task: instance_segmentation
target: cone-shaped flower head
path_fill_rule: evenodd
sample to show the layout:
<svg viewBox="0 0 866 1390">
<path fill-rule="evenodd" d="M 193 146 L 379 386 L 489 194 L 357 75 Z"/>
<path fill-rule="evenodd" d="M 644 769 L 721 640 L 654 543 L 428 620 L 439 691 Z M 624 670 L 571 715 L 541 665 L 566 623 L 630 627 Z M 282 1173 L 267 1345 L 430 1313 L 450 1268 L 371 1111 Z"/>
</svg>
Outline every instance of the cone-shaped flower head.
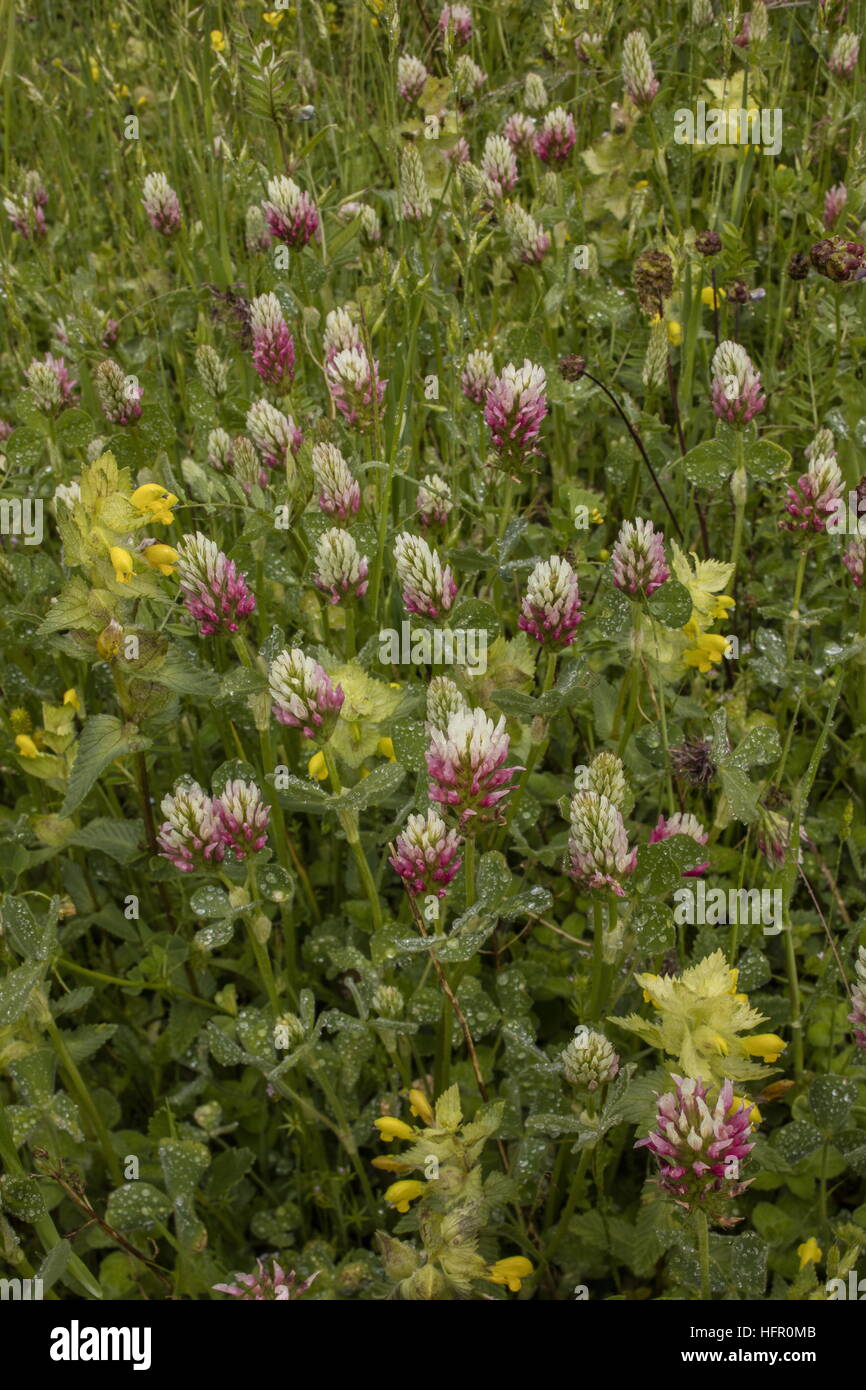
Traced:
<svg viewBox="0 0 866 1390">
<path fill-rule="evenodd" d="M 361 498 L 360 487 L 341 452 L 335 445 L 320 442 L 313 447 L 311 460 L 315 483 L 319 491 L 319 507 L 329 517 L 344 521 L 359 511 Z"/>
<path fill-rule="evenodd" d="M 141 416 L 141 399 L 144 391 L 134 376 L 127 376 L 119 365 L 112 360 L 106 359 L 99 363 L 93 374 L 93 382 L 102 412 L 108 422 L 120 425 L 129 425 Z"/>
<path fill-rule="evenodd" d="M 337 604 L 343 600 L 362 597 L 367 589 L 368 560 L 366 555 L 361 555 L 354 539 L 348 531 L 335 527 L 325 532 L 320 538 L 316 549 L 314 582 L 321 591 L 328 594 L 332 604 Z"/>
<path fill-rule="evenodd" d="M 381 405 L 388 380 L 379 379 L 379 361 L 371 362 L 364 347 L 357 343 L 353 346 L 341 350 L 326 360 L 325 371 L 327 386 L 333 400 L 348 424 L 363 430 L 369 427 Z"/>
<path fill-rule="evenodd" d="M 576 133 L 573 117 L 563 107 L 558 106 L 546 114 L 534 138 L 533 145 L 534 152 L 544 163 L 555 166 L 564 164 L 576 141 Z"/>
<path fill-rule="evenodd" d="M 550 247 L 550 237 L 527 211 L 517 202 L 506 204 L 503 215 L 503 226 L 510 242 L 512 255 L 520 263 L 530 265 L 542 262 Z"/>
<path fill-rule="evenodd" d="M 785 509 L 791 519 L 781 523 L 786 529 L 819 532 L 826 530 L 827 521 L 836 514 L 844 489 L 843 478 L 834 453 L 827 455 L 814 455 L 810 458 L 807 472 L 800 476 L 796 485 L 788 487 Z"/>
<path fill-rule="evenodd" d="M 623 46 L 622 61 L 622 76 L 626 94 L 637 107 L 644 108 L 650 106 L 659 89 L 659 84 L 655 76 L 648 45 L 645 35 L 640 31 L 633 31 L 626 36 Z"/>
<path fill-rule="evenodd" d="M 46 353 L 43 361 L 33 360 L 25 373 L 30 394 L 36 407 L 45 414 L 54 415 L 75 403 L 74 389 L 78 382 L 71 379 L 64 359 Z"/>
<path fill-rule="evenodd" d="M 495 446 L 503 457 L 515 461 L 521 461 L 531 454 L 539 452 L 537 442 L 542 423 L 547 413 L 546 380 L 544 369 L 525 358 L 522 368 L 509 362 L 488 390 L 484 414 Z"/>
<path fill-rule="evenodd" d="M 540 642 L 554 649 L 567 647 L 574 642 L 578 626 L 583 619 L 577 577 L 570 563 L 564 557 L 554 556 L 547 560 L 539 561 L 530 574 L 517 625 Z"/>
<path fill-rule="evenodd" d="M 319 227 L 319 214 L 314 202 L 291 178 L 280 175 L 267 182 L 267 198 L 262 205 L 269 231 L 274 238 L 293 248 L 302 249 L 317 232 Z"/>
<path fill-rule="evenodd" d="M 486 400 L 487 392 L 497 378 L 492 354 L 487 349 L 475 349 L 468 354 L 461 376 L 461 389 L 464 396 L 480 405 Z"/>
<path fill-rule="evenodd" d="M 416 502 L 420 522 L 425 527 L 446 524 L 453 505 L 451 490 L 447 482 L 439 474 L 427 474 L 419 485 Z"/>
<path fill-rule="evenodd" d="M 743 1192 L 750 1184 L 741 1180 L 740 1171 L 752 1149 L 752 1106 L 734 1095 L 732 1082 L 725 1078 L 714 1099 L 700 1079 L 673 1076 L 677 1091 L 659 1095 L 656 1128 L 634 1147 L 648 1147 L 659 1163 L 659 1186 L 688 1210 L 699 1209 L 723 1226 L 734 1224 L 725 1212 L 725 1203 Z"/>
<path fill-rule="evenodd" d="M 168 182 L 164 173 L 154 173 L 147 174 L 142 189 L 142 203 L 148 218 L 155 230 L 168 237 L 174 235 L 179 229 L 181 222 L 181 211 L 177 195 Z"/>
<path fill-rule="evenodd" d="M 269 668 L 269 688 L 274 702 L 273 711 L 279 723 L 300 729 L 305 737 L 323 742 L 329 738 L 344 701 L 344 693 L 339 684 L 335 687 L 321 665 L 297 648 L 281 651 Z"/>
<path fill-rule="evenodd" d="M 19 195 L 12 197 L 4 197 L 3 203 L 7 216 L 19 234 L 26 239 L 40 240 L 46 233 L 47 229 L 43 210 L 48 201 L 48 194 L 43 185 L 41 175 L 36 171 L 28 171 L 21 182 Z"/>
<path fill-rule="evenodd" d="M 725 340 L 716 348 L 712 361 L 712 404 L 715 415 L 736 426 L 744 426 L 765 408 L 766 398 L 762 392 L 760 375 L 756 370 L 747 352 L 736 342 Z"/>
<path fill-rule="evenodd" d="M 471 11 L 465 4 L 444 4 L 440 13 L 438 23 L 440 34 L 444 37 L 449 30 L 456 47 L 464 46 L 470 41 L 473 29 Z"/>
<path fill-rule="evenodd" d="M 429 793 L 431 800 L 453 808 L 465 833 L 498 818 L 499 804 L 512 790 L 511 781 L 518 768 L 504 766 L 509 753 L 509 740 L 503 715 L 496 726 L 480 709 L 452 714 L 445 729 L 431 728 L 426 760 L 430 776 Z"/>
<path fill-rule="evenodd" d="M 294 379 L 295 367 L 295 352 L 293 339 L 286 322 L 278 298 L 272 293 L 266 293 L 254 299 L 250 306 L 250 324 L 253 346 L 252 359 L 255 370 L 264 381 L 281 391 L 286 391 Z"/>
<path fill-rule="evenodd" d="M 846 78 L 852 75 L 856 67 L 859 54 L 859 36 L 849 31 L 844 31 L 837 39 L 833 47 L 828 63 L 830 70 L 837 76 Z"/>
<path fill-rule="evenodd" d="M 858 952 L 858 956 L 855 966 L 856 981 L 852 990 L 851 999 L 853 1010 L 848 1016 L 848 1021 L 854 1025 L 854 1037 L 859 1047 L 866 1049 L 866 947 L 860 946 Z"/>
<path fill-rule="evenodd" d="M 210 466 L 220 471 L 227 469 L 231 466 L 233 459 L 233 444 L 230 436 L 222 427 L 209 431 L 207 443 L 207 459 Z"/>
<path fill-rule="evenodd" d="M 323 335 L 323 350 L 326 361 L 330 361 L 340 352 L 348 349 L 357 348 L 364 350 L 360 332 L 350 311 L 342 306 L 327 313 Z"/>
<path fill-rule="evenodd" d="M 607 798 L 620 812 L 624 814 L 629 795 L 623 763 L 615 753 L 603 750 L 597 753 L 587 769 L 587 790 L 594 792 Z"/>
<path fill-rule="evenodd" d="M 438 810 L 431 808 L 426 813 L 409 815 L 405 829 L 396 839 L 395 854 L 390 860 L 392 866 L 405 883 L 411 896 L 434 894 L 441 899 L 445 897 L 447 889 L 459 870 L 461 861 L 458 857 L 460 841 L 456 831 L 447 828 Z"/>
<path fill-rule="evenodd" d="M 560 1055 L 559 1064 L 567 1080 L 578 1089 L 592 1093 L 614 1078 L 619 1070 L 619 1057 L 611 1044 L 603 1034 L 581 1025 L 576 1028 L 574 1037 Z"/>
<path fill-rule="evenodd" d="M 462 54 L 455 65 L 453 76 L 453 90 L 458 102 L 469 102 L 487 80 L 487 74 L 466 54 Z"/>
<path fill-rule="evenodd" d="M 379 216 L 375 209 L 368 204 L 351 199 L 340 205 L 338 215 L 342 221 L 350 221 L 358 217 L 361 219 L 361 230 L 363 235 L 369 243 L 376 244 L 381 241 L 381 226 Z"/>
<path fill-rule="evenodd" d="M 238 632 L 242 619 L 255 610 L 256 601 L 246 582 L 246 578 L 211 539 L 198 532 L 183 536 L 178 544 L 177 574 L 180 580 L 180 590 L 187 610 L 198 624 L 200 635 Z"/>
<path fill-rule="evenodd" d="M 202 384 L 207 393 L 216 400 L 220 400 L 225 396 L 228 385 L 228 364 L 221 359 L 213 347 L 207 344 L 201 344 L 196 348 L 195 357 L 196 367 Z"/>
<path fill-rule="evenodd" d="M 423 164 L 417 148 L 413 145 L 408 145 L 403 149 L 400 170 L 400 185 L 401 213 L 404 220 L 419 223 L 429 217 L 432 211 L 432 200 Z"/>
<path fill-rule="evenodd" d="M 196 781 L 187 781 L 176 786 L 174 792 L 165 796 L 161 804 L 161 810 L 165 819 L 159 832 L 158 841 L 160 854 L 182 872 L 192 872 L 212 862 L 219 862 L 224 858 L 225 850 L 211 797 L 206 794 Z"/>
<path fill-rule="evenodd" d="M 271 234 L 263 207 L 259 204 L 254 204 L 247 208 L 245 216 L 245 242 L 246 248 L 251 254 L 266 251 L 270 248 L 273 239 Z"/>
<path fill-rule="evenodd" d="M 571 876 L 588 889 L 609 889 L 619 896 L 624 896 L 622 880 L 633 872 L 636 862 L 636 850 L 630 850 L 622 815 L 617 806 L 605 796 L 590 790 L 580 790 L 572 799 L 570 810 L 570 832 L 568 843 Z"/>
<path fill-rule="evenodd" d="M 469 707 L 465 698 L 453 680 L 449 677 L 442 675 L 433 677 L 427 688 L 426 709 L 428 734 L 435 728 L 445 732 L 452 716 L 459 713 L 469 713 Z"/>
<path fill-rule="evenodd" d="M 613 548 L 612 557 L 613 582 L 616 587 L 632 595 L 642 594 L 648 597 L 669 578 L 664 549 L 664 534 L 655 530 L 652 522 L 639 518 L 635 522 L 627 521 L 623 523 Z"/>
<path fill-rule="evenodd" d="M 397 86 L 399 97 L 408 102 L 414 102 L 422 92 L 426 82 L 428 74 L 425 65 L 415 56 L 405 53 L 398 58 L 397 79 Z"/>
<path fill-rule="evenodd" d="M 651 249 L 641 253 L 635 260 L 633 271 L 633 279 L 642 310 L 651 317 L 664 315 L 665 300 L 671 297 L 674 283 L 673 264 L 669 255 L 663 251 Z"/>
<path fill-rule="evenodd" d="M 841 214 L 847 204 L 847 189 L 844 183 L 840 183 L 828 189 L 825 195 L 823 219 L 825 228 L 829 229 Z"/>
<path fill-rule="evenodd" d="M 500 198 L 513 189 L 518 179 L 518 166 L 511 145 L 505 136 L 493 133 L 487 136 L 481 160 L 481 169 L 486 181 L 487 191 L 491 197 Z"/>
<path fill-rule="evenodd" d="M 256 853 L 266 846 L 270 812 L 256 783 L 236 779 L 227 782 L 221 795 L 214 799 L 213 808 L 217 820 L 218 830 L 224 848 L 232 852 L 236 860 L 243 860 L 248 853 Z"/>
<path fill-rule="evenodd" d="M 422 614 L 435 619 L 450 610 L 458 587 L 449 566 L 442 566 L 438 551 L 430 547 L 426 540 L 406 531 L 397 536 L 394 549 L 394 555 L 397 577 L 401 587 L 404 606 L 408 612 Z"/>
<path fill-rule="evenodd" d="M 535 118 L 520 112 L 512 112 L 506 120 L 503 129 L 503 133 L 509 144 L 514 151 L 528 150 L 532 148 L 532 143 L 536 128 Z"/>
<path fill-rule="evenodd" d="M 246 418 L 246 428 L 267 467 L 283 469 L 300 448 L 303 438 L 301 430 L 296 426 L 294 420 L 263 399 L 250 406 Z"/>
</svg>

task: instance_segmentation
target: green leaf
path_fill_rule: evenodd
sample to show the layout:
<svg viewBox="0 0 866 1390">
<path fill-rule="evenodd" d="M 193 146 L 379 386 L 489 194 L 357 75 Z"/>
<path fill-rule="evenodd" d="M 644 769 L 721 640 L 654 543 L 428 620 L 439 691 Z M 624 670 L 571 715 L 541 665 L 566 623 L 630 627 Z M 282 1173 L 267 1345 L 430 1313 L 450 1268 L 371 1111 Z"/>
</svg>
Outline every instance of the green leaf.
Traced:
<svg viewBox="0 0 866 1390">
<path fill-rule="evenodd" d="M 171 1212 L 173 1206 L 165 1193 L 147 1182 L 135 1181 L 126 1184 L 110 1194 L 106 1208 L 106 1219 L 110 1225 L 120 1230 L 146 1229 L 155 1223 L 163 1221 Z"/>
<path fill-rule="evenodd" d="M 816 1076 L 812 1082 L 809 1091 L 809 1101 L 816 1123 L 823 1133 L 829 1134 L 844 1127 L 851 1108 L 857 1098 L 858 1086 L 855 1081 L 834 1074 Z"/>
<path fill-rule="evenodd" d="M 448 625 L 452 631 L 459 629 L 465 630 L 486 631 L 488 640 L 491 643 L 496 640 L 501 630 L 501 622 L 494 607 L 488 603 L 474 598 L 462 601 L 450 615 Z"/>
<path fill-rule="evenodd" d="M 294 897 L 296 889 L 296 880 L 294 875 L 277 864 L 271 864 L 260 870 L 257 876 L 257 888 L 261 897 L 269 901 L 290 903 Z"/>
<path fill-rule="evenodd" d="M 8 973 L 0 984 L 0 1026 L 6 1026 L 15 1022 L 24 1013 L 34 987 L 43 974 L 44 962 L 36 960 L 27 963 Z"/>
<path fill-rule="evenodd" d="M 304 811 L 315 814 L 323 814 L 331 808 L 334 798 L 312 783 L 291 774 L 280 774 L 279 786 L 275 783 L 275 789 L 281 805 L 286 809 Z"/>
<path fill-rule="evenodd" d="M 710 488 L 721 487 L 734 470 L 736 462 L 735 452 L 733 442 L 729 437 L 704 441 L 686 453 L 680 463 L 688 480 L 698 486 Z"/>
<path fill-rule="evenodd" d="M 780 478 L 790 469 L 792 462 L 792 455 L 780 446 L 767 440 L 761 440 L 744 444 L 743 461 L 748 473 L 757 480 L 767 482 Z"/>
<path fill-rule="evenodd" d="M 0 1179 L 0 1206 L 16 1218 L 31 1223 L 37 1222 L 46 1215 L 46 1206 L 37 1179 L 29 1177 L 20 1177 L 4 1174 Z"/>
<path fill-rule="evenodd" d="M 692 600 L 687 588 L 676 579 L 669 579 L 651 595 L 648 601 L 648 608 L 651 615 L 668 628 L 675 629 L 682 628 L 689 621 L 692 611 Z"/>
<path fill-rule="evenodd" d="M 234 920 L 229 918 L 223 918 L 195 933 L 192 939 L 192 943 L 195 948 L 206 951 L 212 951 L 227 945 L 234 935 Z"/>
<path fill-rule="evenodd" d="M 662 903 L 648 902 L 637 907 L 633 919 L 637 939 L 641 949 L 649 954 L 655 954 L 668 950 L 673 947 L 675 940 L 675 930 L 671 910 Z"/>
<path fill-rule="evenodd" d="M 236 913 L 236 909 L 232 907 L 227 892 L 217 884 L 205 884 L 194 891 L 190 899 L 190 908 L 194 915 L 201 917 L 216 918 L 233 917 Z"/>
<path fill-rule="evenodd" d="M 70 815 L 83 801 L 104 769 L 115 760 L 133 752 L 142 751 L 150 746 L 150 740 L 140 735 L 134 726 L 126 725 L 112 715 L 98 714 L 89 717 L 80 736 L 77 753 L 70 776 L 66 796 L 60 811 L 61 816 Z"/>
<path fill-rule="evenodd" d="M 126 864 L 146 851 L 145 829 L 143 820 L 117 821 L 107 817 L 98 817 L 74 832 L 69 838 L 68 843 L 90 850 L 98 850 L 106 854 L 117 863 Z"/>
<path fill-rule="evenodd" d="M 188 1196 L 193 1192 L 210 1164 L 210 1155 L 204 1144 L 194 1140 L 180 1140 L 166 1139 L 159 1144 L 159 1156 L 165 1178 L 167 1191 L 171 1197 Z"/>
<path fill-rule="evenodd" d="M 0 906 L 0 924 L 20 955 L 35 960 L 45 960 L 50 951 L 55 937 L 53 925 L 49 920 L 45 925 L 36 921 L 26 901 L 20 898 L 6 897 Z"/>
<path fill-rule="evenodd" d="M 86 411 L 79 409 L 70 409 L 62 412 L 58 418 L 56 427 L 58 440 L 67 446 L 76 447 L 86 445 L 97 432 L 92 418 Z"/>
<path fill-rule="evenodd" d="M 406 768 L 396 762 L 389 762 L 375 769 L 369 776 L 341 795 L 331 800 L 331 809 L 348 809 L 359 811 L 371 805 L 378 805 L 388 797 L 399 786 L 406 776 Z"/>
</svg>

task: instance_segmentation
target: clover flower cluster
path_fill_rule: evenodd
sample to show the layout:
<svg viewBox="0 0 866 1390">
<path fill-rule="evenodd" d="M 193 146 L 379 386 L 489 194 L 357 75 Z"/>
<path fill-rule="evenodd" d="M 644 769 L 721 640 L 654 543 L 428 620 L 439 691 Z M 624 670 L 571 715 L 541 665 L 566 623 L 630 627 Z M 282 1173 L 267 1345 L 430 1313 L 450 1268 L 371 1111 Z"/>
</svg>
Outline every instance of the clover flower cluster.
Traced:
<svg viewBox="0 0 866 1390">
<path fill-rule="evenodd" d="M 673 1074 L 676 1091 L 659 1095 L 655 1130 L 637 1142 L 635 1147 L 647 1147 L 659 1163 L 659 1187 L 688 1210 L 703 1210 L 723 1227 L 734 1223 L 724 1211 L 724 1204 L 742 1193 L 750 1184 L 740 1179 L 740 1168 L 752 1150 L 752 1106 L 734 1096 L 732 1083 L 727 1078 L 719 1088 L 715 1100 L 700 1079 L 681 1077 Z"/>
<path fill-rule="evenodd" d="M 228 854 L 238 862 L 266 847 L 268 836 L 269 809 L 255 783 L 236 779 L 228 781 L 219 796 L 207 795 L 196 781 L 184 781 L 162 799 L 161 810 L 165 818 L 158 835 L 159 852 L 181 872 L 190 873 L 222 862 Z"/>
<path fill-rule="evenodd" d="M 489 387 L 485 403 L 484 416 L 491 433 L 493 444 L 503 458 L 522 462 L 530 455 L 539 452 L 537 443 L 542 423 L 548 412 L 546 393 L 546 376 L 543 368 L 525 359 L 521 368 L 510 362 Z"/>
<path fill-rule="evenodd" d="M 272 293 L 266 293 L 253 300 L 250 306 L 250 325 L 253 346 L 252 357 L 253 365 L 260 378 L 278 390 L 285 391 L 293 382 L 295 370 L 295 355 L 294 342 L 285 319 L 278 298 Z"/>
<path fill-rule="evenodd" d="M 448 886 L 456 876 L 462 862 L 459 857 L 460 839 L 454 830 L 448 828 L 437 809 L 431 808 L 425 814 L 410 814 L 404 829 L 396 839 L 395 852 L 389 862 L 404 882 L 408 892 L 413 896 L 434 894 L 441 899 L 445 897 Z"/>
<path fill-rule="evenodd" d="M 256 599 L 246 583 L 246 575 L 239 572 L 234 562 L 221 551 L 215 542 L 201 533 L 182 536 L 177 548 L 177 571 L 180 582 L 180 591 L 187 611 L 198 625 L 200 635 L 207 636 L 219 633 L 233 634 L 239 631 L 242 620 L 256 609 Z"/>
<path fill-rule="evenodd" d="M 429 793 L 431 800 L 453 809 L 464 832 L 473 832 L 485 823 L 499 819 L 501 803 L 512 790 L 512 778 L 519 769 L 506 765 L 510 744 L 503 716 L 496 725 L 479 709 L 458 711 L 450 715 L 445 728 L 432 727 L 426 757 L 427 768 L 430 776 Z"/>
<path fill-rule="evenodd" d="M 395 538 L 394 557 L 398 581 L 401 587 L 404 606 L 407 612 L 421 614 L 436 619 L 450 610 L 457 591 L 457 585 L 449 565 L 443 566 L 438 551 L 432 548 L 425 539 L 404 531 Z"/>
<path fill-rule="evenodd" d="M 298 648 L 281 652 L 270 665 L 268 678 L 274 716 L 282 724 L 300 729 L 304 737 L 324 742 L 330 737 L 345 698 L 342 688 L 334 685 L 321 665 Z"/>
<path fill-rule="evenodd" d="M 716 416 L 735 426 L 742 426 L 748 423 L 765 408 L 766 398 L 762 391 L 760 375 L 755 368 L 747 352 L 737 343 L 730 339 L 721 343 L 715 351 L 712 361 L 712 382 L 711 393 L 713 410 Z"/>
<path fill-rule="evenodd" d="M 656 531 L 651 521 L 638 518 L 635 522 L 627 521 L 623 522 L 612 551 L 613 582 L 616 587 L 631 595 L 641 594 L 648 597 L 669 578 L 664 548 L 664 534 Z"/>
<path fill-rule="evenodd" d="M 320 218 L 315 202 L 290 178 L 280 174 L 267 183 L 267 197 L 262 206 L 268 231 L 272 237 L 294 249 L 302 249 L 318 232 Z"/>
<path fill-rule="evenodd" d="M 567 647 L 574 642 L 578 626 L 583 619 L 577 576 L 572 566 L 564 557 L 554 556 L 547 560 L 539 561 L 530 574 L 517 625 L 541 643 L 555 649 Z"/>
<path fill-rule="evenodd" d="M 163 173 L 153 172 L 146 176 L 142 190 L 142 204 L 153 228 L 163 236 L 171 237 L 179 230 L 181 223 L 181 213 L 180 204 L 176 193 Z"/>
</svg>

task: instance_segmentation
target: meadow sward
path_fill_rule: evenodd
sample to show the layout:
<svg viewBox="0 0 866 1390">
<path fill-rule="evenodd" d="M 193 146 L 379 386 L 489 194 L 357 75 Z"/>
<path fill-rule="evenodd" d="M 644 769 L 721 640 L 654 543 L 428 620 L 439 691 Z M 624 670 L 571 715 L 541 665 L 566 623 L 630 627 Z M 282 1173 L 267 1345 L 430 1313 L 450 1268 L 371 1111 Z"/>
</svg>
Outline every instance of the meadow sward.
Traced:
<svg viewBox="0 0 866 1390">
<path fill-rule="evenodd" d="M 866 722 L 863 469 L 864 193 L 862 1 L 717 12 L 715 5 L 403 5 L 370 3 L 276 7 L 160 4 L 3 9 L 2 587 L 0 1248 L 7 1275 L 40 1276 L 57 1297 L 457 1298 L 826 1298 L 866 1260 L 864 831 Z"/>
</svg>

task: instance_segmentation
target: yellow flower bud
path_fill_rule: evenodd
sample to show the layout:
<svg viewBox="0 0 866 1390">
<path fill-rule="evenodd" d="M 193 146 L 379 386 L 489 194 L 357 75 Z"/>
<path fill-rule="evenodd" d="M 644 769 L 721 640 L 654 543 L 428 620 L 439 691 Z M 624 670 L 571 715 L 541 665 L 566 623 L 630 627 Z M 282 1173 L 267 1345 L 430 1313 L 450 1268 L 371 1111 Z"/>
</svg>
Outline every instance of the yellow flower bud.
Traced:
<svg viewBox="0 0 866 1390">
<path fill-rule="evenodd" d="M 157 542 L 147 546 L 142 553 L 148 565 L 159 570 L 163 575 L 170 575 L 174 572 L 178 559 L 178 553 L 173 547 Z"/>
<path fill-rule="evenodd" d="M 415 1137 L 415 1133 L 411 1126 L 395 1117 L 387 1116 L 375 1120 L 374 1125 L 379 1130 L 381 1139 L 385 1142 L 390 1143 L 396 1138 L 410 1140 Z"/>
<path fill-rule="evenodd" d="M 25 758 L 35 758 L 39 756 L 39 750 L 32 738 L 28 735 L 24 734 L 18 734 L 15 739 L 15 743 L 20 757 Z"/>
<path fill-rule="evenodd" d="M 155 521 L 168 525 L 175 521 L 171 509 L 178 502 L 179 498 L 159 484 L 149 483 L 140 486 L 133 492 L 130 499 L 134 507 L 141 512 L 146 513 Z"/>
<path fill-rule="evenodd" d="M 114 545 L 110 550 L 110 560 L 115 572 L 115 578 L 118 583 L 129 582 L 134 572 L 132 555 L 125 549 Z"/>
<path fill-rule="evenodd" d="M 327 767 L 324 755 L 322 751 L 316 751 L 309 760 L 308 765 L 308 771 L 309 775 L 319 781 L 323 781 L 327 779 L 328 775 Z"/>
<path fill-rule="evenodd" d="M 513 1292 L 518 1292 L 521 1287 L 521 1281 L 531 1275 L 533 1271 L 533 1266 L 527 1258 L 520 1256 L 515 1256 L 499 1260 L 493 1265 L 489 1267 L 488 1279 L 497 1284 L 505 1285 Z"/>
<path fill-rule="evenodd" d="M 70 705 L 78 712 L 81 708 L 81 703 L 76 691 L 72 688 L 65 690 L 63 697 L 63 705 Z"/>
<path fill-rule="evenodd" d="M 761 1034 L 742 1039 L 742 1045 L 747 1054 L 757 1056 L 769 1063 L 775 1062 L 787 1046 L 784 1040 L 774 1034 Z"/>
<path fill-rule="evenodd" d="M 434 1122 L 434 1113 L 430 1104 L 423 1092 L 417 1089 L 410 1089 L 408 1095 L 411 1113 L 422 1120 L 427 1126 L 432 1126 Z"/>
<path fill-rule="evenodd" d="M 726 298 L 726 292 L 723 287 L 718 287 L 716 291 L 714 300 L 714 292 L 712 286 L 707 286 L 702 289 L 701 296 L 701 301 L 706 307 L 715 308 L 719 307 L 722 300 Z"/>
<path fill-rule="evenodd" d="M 210 32 L 210 39 L 212 50 L 217 53 L 221 53 L 225 51 L 226 44 L 222 30 L 215 29 Z"/>
<path fill-rule="evenodd" d="M 422 1196 L 425 1189 L 425 1184 L 417 1180 L 400 1180 L 390 1186 L 385 1193 L 385 1200 L 399 1212 L 408 1213 L 410 1202 Z"/>
<path fill-rule="evenodd" d="M 382 1155 L 371 1160 L 371 1165 L 379 1170 L 393 1173 L 397 1173 L 410 1171 L 411 1165 L 401 1162 L 399 1159 Z"/>
<path fill-rule="evenodd" d="M 390 761 L 396 761 L 396 756 L 392 739 L 389 737 L 384 737 L 378 740 L 377 747 L 377 753 L 381 756 L 386 758 Z"/>
<path fill-rule="evenodd" d="M 667 323 L 668 338 L 671 345 L 678 346 L 683 342 L 683 333 L 682 326 L 678 321 L 672 320 Z"/>
</svg>

